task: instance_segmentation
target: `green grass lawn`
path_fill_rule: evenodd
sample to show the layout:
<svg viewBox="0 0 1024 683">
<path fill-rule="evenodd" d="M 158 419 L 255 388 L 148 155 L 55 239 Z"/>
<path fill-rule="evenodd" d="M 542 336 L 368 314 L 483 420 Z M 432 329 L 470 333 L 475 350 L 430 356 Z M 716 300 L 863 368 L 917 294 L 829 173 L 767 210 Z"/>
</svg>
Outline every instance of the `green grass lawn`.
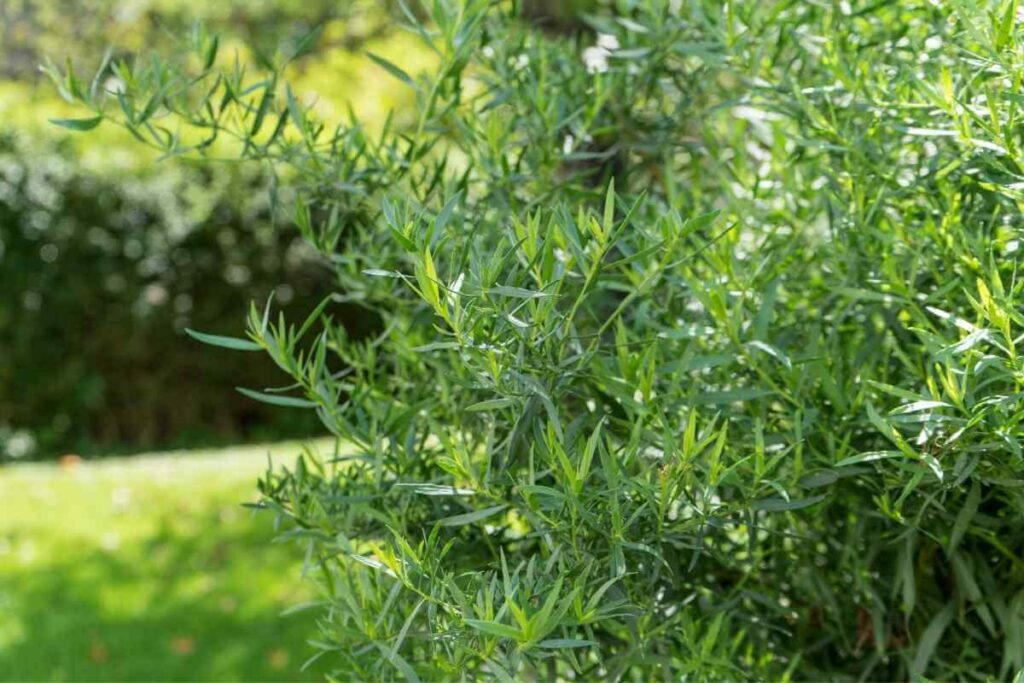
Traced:
<svg viewBox="0 0 1024 683">
<path fill-rule="evenodd" d="M 46 463 L 0 467 L 0 680 L 306 680 L 319 678 L 316 664 L 300 674 L 300 666 L 315 651 L 305 642 L 315 635 L 315 625 L 303 615 L 281 617 L 282 610 L 310 598 L 308 585 L 301 581 L 301 551 L 297 547 L 270 543 L 274 535 L 270 515 L 255 515 L 240 504 L 254 499 L 256 478 L 265 466 L 268 449 L 276 458 L 289 459 L 299 450 L 294 444 L 83 462 L 71 468 Z"/>
</svg>

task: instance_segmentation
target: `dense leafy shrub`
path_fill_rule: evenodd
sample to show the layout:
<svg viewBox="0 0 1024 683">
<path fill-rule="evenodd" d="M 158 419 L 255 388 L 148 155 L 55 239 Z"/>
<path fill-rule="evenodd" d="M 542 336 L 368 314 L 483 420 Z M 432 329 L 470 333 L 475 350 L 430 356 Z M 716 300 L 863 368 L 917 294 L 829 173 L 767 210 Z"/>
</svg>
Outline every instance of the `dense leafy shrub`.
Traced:
<svg viewBox="0 0 1024 683">
<path fill-rule="evenodd" d="M 347 338 L 328 300 L 303 323 L 290 324 L 269 305 L 251 309 L 247 338 L 203 337 L 214 345 L 266 351 L 291 378 L 287 388 L 248 392 L 258 400 L 314 411 L 339 440 L 333 457 L 304 453 L 292 469 L 267 473 L 262 500 L 303 544 L 323 591 L 320 646 L 342 679 L 547 678 L 1005 679 L 1024 666 L 1024 580 L 1022 572 L 1020 289 L 1016 272 L 1022 175 L 1019 97 L 1024 68 L 1015 2 L 982 3 L 619 2 L 588 18 L 592 33 L 546 34 L 520 22 L 514 6 L 437 0 L 429 24 L 408 20 L 440 59 L 435 73 L 420 77 L 381 59 L 379 65 L 418 93 L 419 119 L 411 128 L 368 138 L 357 121 L 334 128 L 315 122 L 273 74 L 252 78 L 216 67 L 210 43 L 196 44 L 198 58 L 123 70 L 128 93 L 112 103 L 65 76 L 62 87 L 94 113 L 61 125 L 87 130 L 110 118 L 170 154 L 196 154 L 214 136 L 234 136 L 240 156 L 268 163 L 296 193 L 297 224 L 336 272 L 339 297 L 377 312 L 384 331 L 365 342 Z"/>
<path fill-rule="evenodd" d="M 276 290 L 278 302 L 300 312 L 328 290 L 329 271 L 317 263 L 291 226 L 271 224 L 264 178 L 254 172 L 215 173 L 174 163 L 134 174 L 94 172 L 80 168 L 77 155 L 62 146 L 31 144 L 12 134 L 0 140 L 0 292 L 0 446 L 0 458 L 57 455 L 72 449 L 83 453 L 256 437 L 307 436 L 319 432 L 315 419 L 296 419 L 223 392 L 223 387 L 256 375 L 273 382 L 273 365 L 235 356 L 226 358 L 204 353 L 183 341 L 186 326 L 225 330 L 239 308 Z"/>
</svg>

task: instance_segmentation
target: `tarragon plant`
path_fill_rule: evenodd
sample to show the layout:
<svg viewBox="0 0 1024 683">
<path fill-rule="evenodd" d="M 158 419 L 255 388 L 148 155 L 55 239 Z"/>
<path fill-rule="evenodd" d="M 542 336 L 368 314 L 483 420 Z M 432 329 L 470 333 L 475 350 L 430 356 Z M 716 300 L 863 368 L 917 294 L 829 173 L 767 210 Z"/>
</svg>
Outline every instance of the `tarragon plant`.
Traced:
<svg viewBox="0 0 1024 683">
<path fill-rule="evenodd" d="M 1017 267 L 1024 182 L 1021 111 L 1024 62 L 1016 2 L 619 0 L 596 5 L 574 34 L 526 22 L 515 2 L 437 0 L 404 18 L 436 58 L 425 73 L 371 55 L 382 76 L 403 81 L 418 98 L 412 118 L 331 124 L 319 120 L 286 84 L 288 53 L 251 70 L 218 54 L 217 40 L 197 30 L 188 56 L 111 66 L 125 87 L 111 94 L 68 73 L 52 73 L 64 93 L 93 112 L 58 124 L 80 131 L 113 122 L 168 155 L 239 158 L 271 168 L 281 189 L 277 204 L 334 269 L 337 289 L 302 321 L 284 320 L 269 301 L 251 308 L 245 339 L 193 335 L 216 346 L 268 353 L 287 377 L 280 387 L 242 389 L 255 400 L 316 413 L 338 443 L 330 455 L 310 451 L 260 481 L 261 503 L 306 551 L 308 573 L 320 586 L 317 648 L 340 680 L 967 679 L 1009 678 L 1024 666 L 1024 599 L 1021 393 L 1024 386 Z M 366 313 L 376 332 L 357 340 L 331 315 L 341 301 Z"/>
</svg>

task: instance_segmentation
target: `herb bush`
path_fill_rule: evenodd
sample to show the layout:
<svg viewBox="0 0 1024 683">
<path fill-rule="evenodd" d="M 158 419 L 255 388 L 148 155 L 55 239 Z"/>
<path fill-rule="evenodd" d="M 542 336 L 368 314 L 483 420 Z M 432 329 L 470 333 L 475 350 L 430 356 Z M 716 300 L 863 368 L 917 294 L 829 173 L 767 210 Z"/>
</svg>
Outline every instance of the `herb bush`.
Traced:
<svg viewBox="0 0 1024 683">
<path fill-rule="evenodd" d="M 426 21 L 408 12 L 409 27 L 437 54 L 437 67 L 422 75 L 377 58 L 378 66 L 417 93 L 418 120 L 370 137 L 357 119 L 334 127 L 316 121 L 274 71 L 250 75 L 219 63 L 212 41 L 196 38 L 193 56 L 121 69 L 127 91 L 112 102 L 67 73 L 53 76 L 93 113 L 58 124 L 83 131 L 110 119 L 169 154 L 200 155 L 213 148 L 273 168 L 296 201 L 280 203 L 335 272 L 337 292 L 291 323 L 269 303 L 250 310 L 246 338 L 194 335 L 216 346 L 267 353 L 289 378 L 283 387 L 245 390 L 253 399 L 315 413 L 339 441 L 333 457 L 304 452 L 291 469 L 267 472 L 262 503 L 306 549 L 310 573 L 321 586 L 318 647 L 340 679 L 923 679 L 1007 679 L 1024 666 L 1024 597 L 1021 471 L 1021 328 L 1016 271 L 1022 191 L 1020 100 L 1024 61 L 1015 3 L 618 1 L 596 9 L 577 32 L 543 32 L 523 20 L 515 4 L 436 0 Z M 376 335 L 355 341 L 334 318 L 338 302 L 356 303 L 380 318 Z"/>
</svg>

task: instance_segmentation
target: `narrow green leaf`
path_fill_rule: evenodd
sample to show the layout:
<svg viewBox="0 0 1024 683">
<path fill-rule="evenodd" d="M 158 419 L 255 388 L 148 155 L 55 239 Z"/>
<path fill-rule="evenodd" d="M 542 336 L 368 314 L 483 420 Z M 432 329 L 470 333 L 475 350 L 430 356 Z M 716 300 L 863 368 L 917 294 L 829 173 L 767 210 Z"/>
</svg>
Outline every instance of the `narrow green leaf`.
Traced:
<svg viewBox="0 0 1024 683">
<path fill-rule="evenodd" d="M 408 489 L 417 494 L 432 496 L 465 496 L 474 495 L 478 492 L 472 489 L 458 488 L 448 485 L 444 485 L 424 483 L 397 483 L 394 488 L 401 488 Z"/>
<path fill-rule="evenodd" d="M 955 602 L 951 600 L 943 609 L 936 614 L 923 633 L 917 645 L 916 654 L 910 668 L 911 675 L 914 679 L 924 675 L 946 629 L 955 615 Z"/>
<path fill-rule="evenodd" d="M 214 35 L 210 41 L 204 59 L 204 71 L 209 70 L 213 65 L 216 59 L 219 47 L 219 35 Z"/>
<path fill-rule="evenodd" d="M 526 299 L 535 298 L 540 298 L 549 296 L 551 295 L 518 287 L 504 286 L 494 286 L 487 290 L 488 294 L 492 294 L 509 297 Z"/>
<path fill-rule="evenodd" d="M 777 512 L 798 510 L 812 506 L 820 502 L 825 499 L 826 495 L 822 494 L 817 496 L 795 500 L 789 500 L 779 497 L 768 498 L 757 501 L 753 504 L 753 508 L 757 510 L 771 512 Z"/>
<path fill-rule="evenodd" d="M 963 506 L 958 513 L 951 531 L 947 552 L 948 554 L 952 554 L 958 546 L 970 525 L 978 509 L 981 495 L 979 482 L 975 480 L 964 502 Z"/>
<path fill-rule="evenodd" d="M 500 398 L 498 399 L 488 400 L 472 404 L 464 409 L 468 412 L 474 412 L 495 410 L 511 406 L 517 403 L 514 399 L 508 398 Z"/>
<path fill-rule="evenodd" d="M 457 342 L 437 342 L 417 347 L 411 349 L 417 353 L 423 353 L 441 350 L 452 350 L 461 348 L 461 345 Z"/>
<path fill-rule="evenodd" d="M 944 472 L 941 464 L 935 456 L 927 452 L 922 452 L 920 455 L 921 460 L 926 464 L 939 481 L 944 481 Z"/>
<path fill-rule="evenodd" d="M 259 104 L 249 133 L 250 137 L 255 137 L 261 129 L 266 116 L 269 110 L 271 102 L 274 96 L 274 89 L 275 83 L 272 81 L 264 85 L 264 91 Z"/>
<path fill-rule="evenodd" d="M 544 640 L 538 643 L 538 647 L 548 649 L 565 649 L 589 647 L 599 645 L 596 641 L 584 639 L 565 638 L 567 639 L 550 639 Z"/>
<path fill-rule="evenodd" d="M 91 82 L 89 90 L 89 99 L 95 99 L 99 90 L 101 80 L 106 73 L 111 59 L 113 55 L 113 48 L 108 46 Z"/>
<path fill-rule="evenodd" d="M 836 467 L 843 467 L 868 462 L 899 457 L 903 455 L 900 451 L 875 451 L 871 452 L 867 452 L 848 457 L 836 463 Z"/>
<path fill-rule="evenodd" d="M 423 269 L 424 277 L 420 279 L 423 293 L 431 304 L 436 308 L 440 306 L 440 295 L 436 267 L 429 248 L 426 248 L 423 254 Z"/>
<path fill-rule="evenodd" d="M 248 351 L 259 351 L 262 347 L 256 342 L 246 339 L 214 335 L 203 333 L 187 328 L 185 330 L 186 334 L 196 340 L 209 345 L 235 350 Z"/>
<path fill-rule="evenodd" d="M 921 400 L 926 400 L 926 397 L 896 386 L 882 382 L 877 382 L 873 380 L 867 380 L 867 384 L 890 395 L 905 399 L 910 401 Z"/>
<path fill-rule="evenodd" d="M 603 228 L 606 234 L 610 234 L 613 229 L 613 225 L 615 205 L 615 180 L 614 177 L 610 179 L 605 199 L 603 215 Z"/>
<path fill-rule="evenodd" d="M 411 87 L 416 87 L 415 83 L 409 74 L 385 58 L 379 56 L 368 52 L 367 55 L 372 61 L 383 68 L 396 78 Z"/>
<path fill-rule="evenodd" d="M 290 85 L 286 85 L 286 99 L 288 112 L 296 129 L 302 132 L 305 128 L 304 116 L 302 110 L 291 89 Z"/>
<path fill-rule="evenodd" d="M 103 120 L 102 115 L 90 118 L 74 119 L 63 119 L 53 118 L 49 119 L 50 123 L 73 131 L 82 132 L 91 130 L 97 127 Z"/>
<path fill-rule="evenodd" d="M 321 319 L 321 315 L 328 304 L 332 301 L 332 297 L 328 295 L 312 310 L 294 336 L 295 341 L 301 339 L 316 321 Z"/>
<path fill-rule="evenodd" d="M 405 679 L 414 683 L 420 683 L 420 680 L 410 664 L 393 649 L 381 643 L 374 643 L 383 656 L 400 672 Z"/>
<path fill-rule="evenodd" d="M 751 388 L 738 389 L 704 393 L 698 394 L 694 397 L 694 404 L 718 404 L 747 401 L 753 400 L 773 395 L 775 393 L 770 390 Z"/>
<path fill-rule="evenodd" d="M 465 623 L 469 626 L 485 634 L 510 639 L 518 639 L 520 635 L 519 630 L 507 625 L 496 622 L 472 619 L 466 619 Z"/>
<path fill-rule="evenodd" d="M 410 628 L 426 598 L 422 598 L 417 604 L 405 621 L 395 641 L 390 649 L 390 654 L 386 655 L 391 662 L 404 674 L 409 681 L 418 681 L 415 673 L 406 662 L 404 667 L 398 662 L 405 662 L 399 654 L 399 650 Z"/>
<path fill-rule="evenodd" d="M 762 340 L 766 337 L 769 326 L 773 318 L 774 311 L 779 285 L 779 280 L 777 279 L 771 282 L 765 292 L 753 325 L 753 335 L 756 340 Z"/>
<path fill-rule="evenodd" d="M 817 471 L 802 477 L 799 481 L 800 486 L 806 488 L 818 488 L 830 485 L 836 482 L 840 477 L 840 473 L 833 469 L 826 469 Z"/>
<path fill-rule="evenodd" d="M 726 612 L 719 612 L 715 618 L 702 641 L 701 648 L 702 655 L 706 658 L 710 656 L 714 649 L 720 631 L 726 615 Z"/>
<path fill-rule="evenodd" d="M 939 408 L 950 408 L 954 406 L 944 401 L 920 400 L 904 405 L 900 406 L 890 412 L 890 416 L 911 414 L 916 412 L 929 411 Z"/>
<path fill-rule="evenodd" d="M 417 248 L 414 242 L 407 236 L 393 226 L 389 226 L 389 229 L 392 235 L 404 249 L 410 252 L 414 252 Z"/>
<path fill-rule="evenodd" d="M 909 535 L 901 546 L 897 560 L 898 574 L 898 584 L 901 589 L 902 605 L 904 613 L 908 618 L 913 614 L 916 603 L 916 579 L 914 565 L 914 554 L 915 540 L 913 535 Z"/>
<path fill-rule="evenodd" d="M 308 408 L 317 407 L 317 403 L 307 400 L 298 398 L 265 393 L 255 391 L 242 387 L 236 387 L 236 390 L 248 397 L 258 401 L 274 405 L 286 407 Z"/>
<path fill-rule="evenodd" d="M 466 513 L 440 519 L 436 522 L 445 527 L 461 526 L 477 522 L 490 517 L 502 511 L 508 507 L 506 503 Z"/>
<path fill-rule="evenodd" d="M 780 362 L 788 369 L 792 369 L 792 364 L 789 358 L 776 347 L 765 342 L 759 341 L 752 341 L 747 344 L 748 347 L 756 349 L 771 356 Z"/>
<path fill-rule="evenodd" d="M 851 287 L 838 287 L 835 291 L 855 300 L 870 301 L 885 303 L 904 302 L 904 298 L 887 293 L 883 293 Z"/>
</svg>

